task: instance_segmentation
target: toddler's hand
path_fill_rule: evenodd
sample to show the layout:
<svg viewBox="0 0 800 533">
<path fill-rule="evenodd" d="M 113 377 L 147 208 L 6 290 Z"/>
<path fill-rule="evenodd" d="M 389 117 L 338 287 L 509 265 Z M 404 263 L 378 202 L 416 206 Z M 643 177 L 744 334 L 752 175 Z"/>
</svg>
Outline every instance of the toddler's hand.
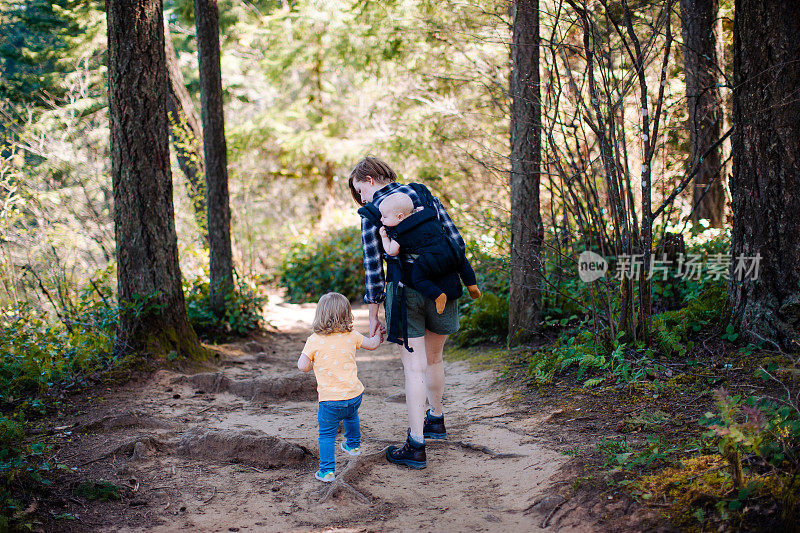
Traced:
<svg viewBox="0 0 800 533">
<path fill-rule="evenodd" d="M 388 235 L 386 230 L 384 226 L 381 226 L 379 229 L 379 235 L 383 238 L 388 238 Z"/>
<path fill-rule="evenodd" d="M 368 350 L 374 350 L 378 348 L 382 342 L 382 336 L 380 332 L 377 332 L 369 337 L 365 337 L 362 342 L 361 347 Z"/>
</svg>

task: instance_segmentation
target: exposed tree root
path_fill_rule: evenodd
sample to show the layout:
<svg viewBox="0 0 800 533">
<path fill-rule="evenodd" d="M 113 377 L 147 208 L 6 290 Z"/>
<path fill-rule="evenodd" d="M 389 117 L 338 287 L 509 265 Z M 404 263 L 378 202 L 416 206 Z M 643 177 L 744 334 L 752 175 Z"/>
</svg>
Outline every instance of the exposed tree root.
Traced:
<svg viewBox="0 0 800 533">
<path fill-rule="evenodd" d="M 164 429 L 174 427 L 174 425 L 150 415 L 139 411 L 128 411 L 120 414 L 108 415 L 88 423 L 81 428 L 82 431 L 87 432 L 107 431 L 115 429 L 130 427 L 134 427 Z"/>
<path fill-rule="evenodd" d="M 439 440 L 435 439 L 426 439 L 426 445 L 446 446 L 464 449 L 490 455 L 492 459 L 501 459 L 525 457 L 527 456 L 523 454 L 509 453 L 504 453 L 496 452 L 486 446 L 474 444 L 466 441 L 455 441 L 447 439 L 443 439 Z M 397 444 L 399 441 L 382 439 L 375 439 L 375 442 L 390 444 Z"/>
<path fill-rule="evenodd" d="M 125 455 L 129 456 L 133 459 L 141 459 L 147 456 L 152 451 L 163 451 L 169 448 L 169 444 L 150 436 L 138 436 L 124 442 L 108 452 L 80 464 L 80 467 L 97 462 L 116 455 Z"/>
<path fill-rule="evenodd" d="M 226 463 L 235 462 L 268 468 L 278 467 L 301 463 L 311 456 L 309 450 L 302 446 L 291 443 L 283 439 L 253 431 L 237 432 L 214 430 L 206 430 L 194 428 L 183 435 L 178 443 L 177 454 L 199 459 L 207 459 Z"/>
<path fill-rule="evenodd" d="M 312 400 L 316 398 L 316 382 L 310 375 L 293 375 L 271 378 L 259 378 L 235 380 L 228 377 L 222 372 L 202 373 L 189 376 L 182 376 L 173 380 L 173 383 L 190 383 L 208 392 L 228 392 L 254 401 L 261 398 L 278 398 L 298 400 Z"/>
<path fill-rule="evenodd" d="M 383 399 L 384 404 L 385 403 L 405 403 L 405 394 L 406 393 L 402 392 L 400 393 L 394 394 L 387 397 Z"/>
<path fill-rule="evenodd" d="M 527 508 L 522 512 L 525 514 L 536 512 L 544 516 L 543 520 L 540 527 L 546 529 L 548 526 L 551 519 L 561 508 L 568 500 L 557 494 L 546 495 L 536 500 Z"/>
<path fill-rule="evenodd" d="M 385 449 L 375 452 L 350 458 L 343 469 L 330 484 L 319 490 L 320 495 L 319 502 L 323 503 L 341 492 L 347 492 L 353 495 L 361 501 L 365 503 L 372 503 L 370 499 L 352 486 L 349 482 L 353 480 L 360 471 L 373 465 L 385 459 Z"/>
<path fill-rule="evenodd" d="M 504 453 L 496 452 L 484 445 L 479 445 L 464 441 L 438 440 L 427 440 L 426 443 L 439 443 L 454 447 L 458 447 L 469 450 L 483 453 L 491 456 L 492 459 L 499 459 L 524 457 L 527 455 L 512 453 Z"/>
</svg>

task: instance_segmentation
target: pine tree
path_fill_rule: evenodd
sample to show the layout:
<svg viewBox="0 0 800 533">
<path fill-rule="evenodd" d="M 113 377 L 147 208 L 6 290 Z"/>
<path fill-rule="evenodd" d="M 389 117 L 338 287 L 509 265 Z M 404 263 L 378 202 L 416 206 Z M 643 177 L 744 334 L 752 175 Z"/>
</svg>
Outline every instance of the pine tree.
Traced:
<svg viewBox="0 0 800 533">
<path fill-rule="evenodd" d="M 520 341 L 538 331 L 541 307 L 540 279 L 541 273 L 540 254 L 543 238 L 543 228 L 539 206 L 539 187 L 541 171 L 541 111 L 539 69 L 539 11 L 538 0 L 515 0 L 512 5 L 513 15 L 511 94 L 512 98 L 511 115 L 511 280 L 510 293 L 509 336 L 512 341 Z"/>
<path fill-rule="evenodd" d="M 722 24 L 719 12 L 719 0 L 680 0 L 681 10 L 687 100 L 691 146 L 690 169 L 699 166 L 693 189 L 693 202 L 696 206 L 692 216 L 694 220 L 707 219 L 712 227 L 722 227 L 724 223 L 725 206 L 724 173 L 722 146 L 709 150 L 723 134 L 723 104 L 720 86 L 723 72 L 721 68 L 723 56 Z"/>
<path fill-rule="evenodd" d="M 50 106 L 61 104 L 66 91 L 62 82 L 64 75 L 74 70 L 76 60 L 102 28 L 99 14 L 102 10 L 102 4 L 96 0 L 89 1 L 71 0 L 31 0 L 21 3 L 8 0 L 0 0 L 0 99 L 14 103 L 17 110 L 27 105 Z"/>
<path fill-rule="evenodd" d="M 800 4 L 775 0 L 737 0 L 735 4 L 734 41 L 733 140 L 733 171 L 731 185 L 733 215 L 731 279 L 728 294 L 733 320 L 739 325 L 744 338 L 794 350 L 800 349 L 800 192 L 800 102 L 796 94 L 800 83 L 800 70 L 796 66 L 800 51 Z M 750 272 L 739 269 L 758 265 Z"/>
<path fill-rule="evenodd" d="M 109 0 L 107 4 L 109 68 L 109 97 L 115 233 L 118 268 L 118 297 L 121 309 L 117 332 L 115 351 L 121 353 L 142 349 L 156 353 L 176 352 L 185 356 L 198 356 L 201 352 L 200 342 L 188 322 L 182 288 L 173 209 L 166 106 L 167 94 L 167 75 L 161 0 Z"/>
<path fill-rule="evenodd" d="M 210 264 L 210 304 L 217 316 L 224 313 L 226 295 L 233 289 L 233 272 L 230 227 L 230 214 L 227 165 L 227 153 L 224 124 L 219 37 L 219 14 L 215 0 L 195 0 L 195 18 L 200 69 L 201 111 L 206 179 L 206 195 Z"/>
</svg>

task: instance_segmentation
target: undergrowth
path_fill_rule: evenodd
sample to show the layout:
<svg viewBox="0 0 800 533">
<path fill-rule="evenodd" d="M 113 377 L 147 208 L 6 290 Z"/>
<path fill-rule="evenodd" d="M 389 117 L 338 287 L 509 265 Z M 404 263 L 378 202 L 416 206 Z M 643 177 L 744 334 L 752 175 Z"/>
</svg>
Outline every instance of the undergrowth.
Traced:
<svg viewBox="0 0 800 533">
<path fill-rule="evenodd" d="M 120 309 L 117 305 L 113 287 L 113 266 L 98 272 L 85 286 L 70 294 L 60 293 L 58 300 L 51 298 L 54 317 L 31 307 L 4 309 L 0 311 L 0 530 L 25 527 L 27 502 L 23 496 L 48 490 L 52 471 L 67 468 L 49 458 L 51 444 L 45 437 L 29 437 L 26 429 L 57 406 L 61 394 L 82 389 L 138 362 L 139 354 L 131 354 L 121 357 L 114 355 L 115 332 Z M 184 285 L 188 316 L 195 330 L 207 340 L 245 334 L 259 325 L 263 300 L 250 280 L 237 280 L 236 290 L 227 297 L 224 316 L 218 317 L 211 312 L 208 303 L 208 278 L 202 277 Z M 157 294 L 137 296 L 125 310 L 139 317 L 153 311 Z M 100 498 L 114 498 L 110 485 L 95 484 L 84 487 Z"/>
<path fill-rule="evenodd" d="M 345 228 L 315 238 L 309 241 L 299 241 L 292 244 L 278 269 L 278 277 L 280 285 L 286 288 L 288 300 L 295 303 L 316 302 L 324 294 L 331 291 L 339 292 L 352 301 L 358 300 L 364 295 L 364 272 L 360 230 L 356 228 Z"/>
<path fill-rule="evenodd" d="M 224 312 L 221 316 L 214 312 L 210 304 L 210 283 L 207 273 L 190 282 L 184 281 L 183 287 L 185 298 L 188 319 L 197 334 L 204 340 L 208 342 L 219 342 L 234 337 L 241 337 L 258 328 L 263 320 L 262 309 L 268 298 L 259 292 L 258 285 L 254 279 L 236 278 L 234 289 L 226 295 Z"/>
</svg>

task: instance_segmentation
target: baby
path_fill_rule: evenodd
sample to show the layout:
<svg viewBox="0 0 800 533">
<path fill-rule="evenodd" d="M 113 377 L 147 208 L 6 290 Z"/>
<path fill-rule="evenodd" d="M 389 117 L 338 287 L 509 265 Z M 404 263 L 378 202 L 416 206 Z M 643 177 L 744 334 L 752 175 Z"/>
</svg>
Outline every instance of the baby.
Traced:
<svg viewBox="0 0 800 533">
<path fill-rule="evenodd" d="M 480 295 L 475 274 L 469 262 L 464 255 L 446 234 L 433 209 L 415 208 L 411 197 L 403 193 L 394 193 L 381 200 L 379 207 L 382 226 L 379 231 L 385 252 L 391 256 L 397 256 L 401 248 L 407 253 L 415 257 L 411 275 L 412 286 L 428 298 L 435 301 L 437 312 L 441 314 L 444 310 L 448 298 L 443 290 L 432 281 L 454 272 L 458 273 L 472 298 L 476 300 Z"/>
<path fill-rule="evenodd" d="M 381 344 L 380 334 L 367 338 L 353 330 L 353 317 L 349 301 L 344 295 L 330 291 L 319 300 L 312 327 L 314 332 L 308 339 L 297 362 L 298 369 L 304 372 L 314 370 L 319 398 L 318 417 L 319 470 L 314 474 L 317 479 L 324 482 L 332 482 L 335 477 L 335 442 L 340 421 L 344 421 L 345 439 L 339 447 L 351 456 L 360 455 L 360 429 L 358 413 L 364 387 L 357 377 L 355 353 L 358 348 L 373 350 Z"/>
</svg>

